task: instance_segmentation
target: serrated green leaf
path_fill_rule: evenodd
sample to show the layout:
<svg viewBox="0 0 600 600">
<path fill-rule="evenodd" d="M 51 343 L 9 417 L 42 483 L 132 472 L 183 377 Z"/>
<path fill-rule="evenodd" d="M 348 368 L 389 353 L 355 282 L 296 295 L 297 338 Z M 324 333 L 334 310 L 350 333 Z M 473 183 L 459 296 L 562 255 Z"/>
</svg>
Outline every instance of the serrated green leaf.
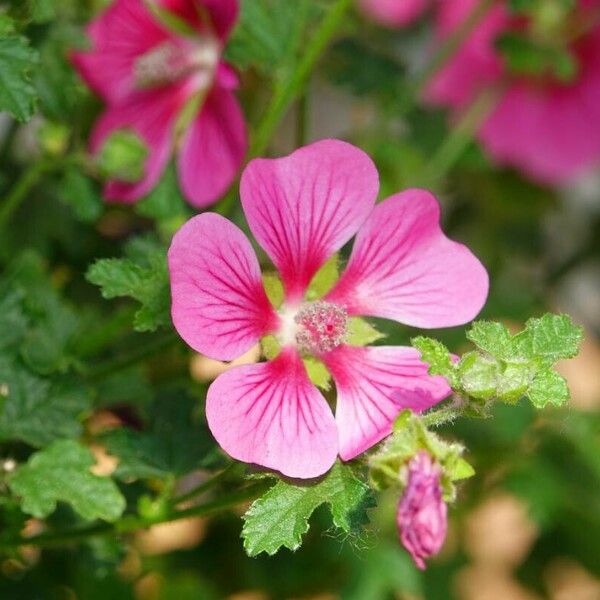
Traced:
<svg viewBox="0 0 600 600">
<path fill-rule="evenodd" d="M 0 383 L 7 392 L 0 401 L 0 441 L 21 440 L 33 446 L 40 447 L 61 438 L 70 438 L 80 436 L 82 429 L 80 421 L 91 405 L 89 390 L 78 379 L 67 377 L 50 380 L 36 376 L 27 370 L 16 360 L 0 356 Z"/>
<path fill-rule="evenodd" d="M 153 402 L 150 412 L 150 420 L 146 428 L 141 431 L 124 428 L 113 429 L 104 434 L 101 439 L 108 452 L 120 459 L 114 475 L 123 480 L 147 479 L 151 478 L 162 479 L 179 476 L 206 465 L 212 458 L 211 451 L 213 447 L 209 433 L 203 422 L 195 417 L 194 410 L 197 404 L 196 400 L 178 389 L 173 389 L 162 394 Z"/>
<path fill-rule="evenodd" d="M 298 35 L 298 31 L 303 26 L 306 15 L 306 2 L 299 3 L 293 3 L 286 0 L 252 0 L 241 3 L 240 18 L 227 46 L 225 53 L 227 59 L 241 69 L 246 69 L 251 66 L 255 67 L 266 75 L 272 75 L 273 69 L 278 67 L 288 59 L 293 52 Z"/>
<path fill-rule="evenodd" d="M 325 391 L 329 391 L 331 388 L 331 375 L 323 363 L 315 357 L 309 356 L 303 358 L 303 361 L 310 379 L 314 384 Z"/>
<path fill-rule="evenodd" d="M 441 342 L 430 338 L 420 336 L 412 339 L 411 343 L 421 354 L 421 359 L 429 365 L 428 373 L 432 375 L 440 375 L 446 378 L 453 387 L 456 383 L 456 375 L 450 352 Z"/>
<path fill-rule="evenodd" d="M 35 110 L 36 92 L 29 79 L 30 74 L 38 59 L 37 53 L 29 44 L 27 38 L 17 35 L 5 35 L 0 40 L 0 110 L 8 111 L 18 120 L 24 122 L 31 118 Z M 7 28 L 6 23 L 3 28 Z"/>
<path fill-rule="evenodd" d="M 86 223 L 93 223 L 99 218 L 103 211 L 104 205 L 99 192 L 95 187 L 92 181 L 82 173 L 79 169 L 73 168 L 68 168 L 59 187 L 59 194 L 62 201 L 69 205 L 79 220 Z"/>
<path fill-rule="evenodd" d="M 475 321 L 465 336 L 480 349 L 494 357 L 499 358 L 506 358 L 510 352 L 511 336 L 506 326 L 498 322 L 484 321 Z"/>
<path fill-rule="evenodd" d="M 571 358 L 577 355 L 583 335 L 582 327 L 575 325 L 568 315 L 560 315 L 546 314 L 540 318 L 532 318 L 526 322 L 526 331 L 530 340 L 530 348 L 534 357 L 542 357 L 554 363 L 561 359 Z"/>
<path fill-rule="evenodd" d="M 364 346 L 372 344 L 381 339 L 385 338 L 385 334 L 380 332 L 366 320 L 358 317 L 350 317 L 348 324 L 348 331 L 347 342 L 352 345 L 359 346 Z"/>
<path fill-rule="evenodd" d="M 115 484 L 110 478 L 93 475 L 90 471 L 95 462 L 94 457 L 88 449 L 77 442 L 69 440 L 61 440 L 33 455 L 26 464 L 19 467 L 9 479 L 9 485 L 13 493 L 21 498 L 21 506 L 23 511 L 38 518 L 46 518 L 56 509 L 57 502 L 62 501 L 70 504 L 81 517 L 90 520 L 99 518 L 111 522 L 117 520 L 125 510 L 125 500 Z"/>
<path fill-rule="evenodd" d="M 170 289 L 166 261 L 166 255 L 163 249 L 152 248 L 143 257 L 145 264 L 141 264 L 131 259 L 126 258 L 118 259 L 101 259 L 94 263 L 88 270 L 86 277 L 91 283 L 100 286 L 104 298 L 110 299 L 118 297 L 130 297 L 140 302 L 142 306 L 136 313 L 134 319 L 134 328 L 138 331 L 154 331 L 160 326 L 170 324 Z"/>
<path fill-rule="evenodd" d="M 318 482 L 298 484 L 280 481 L 252 504 L 244 517 L 244 526 L 242 532 L 244 547 L 249 556 L 255 556 L 263 552 L 273 556 L 282 546 L 295 551 L 301 544 L 302 537 L 308 530 L 310 517 L 316 508 L 325 502 L 329 505 L 335 526 L 348 533 L 362 526 L 367 520 L 366 509 L 374 505 L 369 488 L 355 476 L 351 468 L 340 463 L 336 463 L 328 474 Z"/>
<path fill-rule="evenodd" d="M 569 398 L 569 390 L 565 379 L 555 371 L 549 369 L 541 372 L 535 378 L 527 391 L 527 395 L 534 406 L 538 408 L 542 408 L 549 404 L 559 406 L 565 403 Z"/>
<path fill-rule="evenodd" d="M 307 300 L 314 301 L 323 297 L 333 286 L 339 277 L 339 258 L 337 254 L 334 254 L 319 270 L 313 278 L 306 293 Z"/>
</svg>

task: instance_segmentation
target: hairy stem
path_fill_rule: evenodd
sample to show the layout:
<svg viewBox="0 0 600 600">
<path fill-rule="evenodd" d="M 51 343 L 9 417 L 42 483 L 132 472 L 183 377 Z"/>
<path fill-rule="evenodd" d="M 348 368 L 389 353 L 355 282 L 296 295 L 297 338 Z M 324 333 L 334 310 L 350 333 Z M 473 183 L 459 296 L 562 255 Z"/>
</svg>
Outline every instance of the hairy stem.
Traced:
<svg viewBox="0 0 600 600">
<path fill-rule="evenodd" d="M 157 524 L 170 522 L 191 517 L 206 516 L 226 511 L 235 506 L 253 499 L 260 495 L 270 486 L 272 482 L 261 481 L 225 496 L 197 506 L 181 510 L 170 511 L 163 515 L 157 517 L 127 516 L 114 523 L 102 523 L 69 530 L 44 533 L 30 537 L 22 537 L 2 542 L 0 546 L 6 549 L 13 548 L 24 545 L 32 545 L 40 547 L 51 547 L 67 545 L 81 542 L 92 537 L 124 534 L 147 528 Z"/>
</svg>

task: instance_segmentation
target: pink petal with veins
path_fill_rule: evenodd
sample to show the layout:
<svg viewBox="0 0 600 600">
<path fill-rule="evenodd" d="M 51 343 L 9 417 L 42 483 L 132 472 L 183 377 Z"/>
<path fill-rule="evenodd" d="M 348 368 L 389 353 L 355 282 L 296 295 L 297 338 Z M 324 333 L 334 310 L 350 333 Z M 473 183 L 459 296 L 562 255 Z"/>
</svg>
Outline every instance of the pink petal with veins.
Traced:
<svg viewBox="0 0 600 600">
<path fill-rule="evenodd" d="M 206 404 L 206 413 L 209 426 L 219 445 L 233 458 L 276 470 L 289 477 L 300 478 L 312 478 L 324 474 L 334 464 L 337 453 L 337 438 L 335 421 L 326 400 L 310 381 L 300 357 L 295 350 L 287 348 L 273 361 L 234 368 L 219 377 L 209 388 Z"/>
<path fill-rule="evenodd" d="M 190 203 L 197 208 L 202 208 L 215 202 L 229 188 L 242 164 L 247 146 L 247 135 L 243 113 L 235 96 L 228 90 L 217 88 L 210 93 L 196 118 L 188 128 L 182 140 L 178 158 L 179 177 L 184 194 Z"/>
<path fill-rule="evenodd" d="M 160 44 L 173 39 L 174 35 L 161 25 L 145 6 L 143 0 L 117 0 L 89 25 L 87 32 L 90 38 L 92 47 L 90 51 L 77 52 L 72 55 L 72 59 L 79 72 L 93 90 L 105 100 L 113 102 L 122 99 L 135 90 L 135 81 L 134 66 L 137 59 Z"/>
<path fill-rule="evenodd" d="M 427 375 L 427 365 L 421 361 L 417 350 L 406 347 L 357 347 L 342 345 L 333 351 L 320 356 L 333 376 L 337 391 L 336 421 L 338 429 L 340 457 L 344 460 L 350 460 L 380 441 L 390 433 L 394 419 L 403 409 L 411 409 L 418 413 L 436 404 L 448 396 L 451 390 L 444 378 Z"/>
<path fill-rule="evenodd" d="M 193 349 L 215 359 L 229 361 L 240 356 L 258 342 L 260 338 L 276 328 L 278 323 L 278 318 L 267 297 L 262 282 L 259 264 L 249 241 L 239 228 L 221 216 L 213 213 L 205 213 L 191 219 L 175 234 L 168 253 L 172 298 L 172 316 L 174 325 L 181 336 Z"/>
<path fill-rule="evenodd" d="M 250 162 L 242 176 L 240 190 L 242 203 L 250 228 L 281 274 L 288 301 L 293 302 L 301 299 L 311 279 L 326 260 L 351 238 L 372 210 L 378 191 L 378 174 L 372 161 L 365 153 L 350 144 L 336 140 L 323 140 L 301 148 L 286 157 L 277 159 L 256 159 Z"/>
<path fill-rule="evenodd" d="M 346 270 L 325 299 L 345 307 L 349 314 L 373 316 L 391 319 L 410 325 L 423 328 L 449 327 L 465 323 L 473 319 L 483 307 L 488 291 L 488 276 L 484 267 L 466 246 L 448 239 L 439 227 L 440 207 L 433 195 L 424 190 L 413 189 L 394 195 L 377 206 L 358 234 Z"/>
</svg>

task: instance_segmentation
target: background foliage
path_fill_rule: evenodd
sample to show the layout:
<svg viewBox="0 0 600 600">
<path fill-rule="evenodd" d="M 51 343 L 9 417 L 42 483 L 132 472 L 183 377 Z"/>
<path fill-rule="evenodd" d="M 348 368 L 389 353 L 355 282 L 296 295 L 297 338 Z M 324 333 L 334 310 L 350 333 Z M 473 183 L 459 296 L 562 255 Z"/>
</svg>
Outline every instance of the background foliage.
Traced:
<svg viewBox="0 0 600 600">
<path fill-rule="evenodd" d="M 45 599 L 339 598 L 362 600 L 396 598 L 600 598 L 600 387 L 597 373 L 600 362 L 600 179 L 595 175 L 566 191 L 535 186 L 514 172 L 498 169 L 467 137 L 451 164 L 431 160 L 451 132 L 442 112 L 425 110 L 416 103 L 430 26 L 425 22 L 403 31 L 386 31 L 368 23 L 347 1 L 242 0 L 242 16 L 226 54 L 242 75 L 241 97 L 252 131 L 251 154 L 284 153 L 308 139 L 342 136 L 370 152 L 382 175 L 382 196 L 413 185 L 425 185 L 439 193 L 448 234 L 468 244 L 489 268 L 493 288 L 483 317 L 504 322 L 508 328 L 472 330 L 470 339 L 495 362 L 486 379 L 462 378 L 459 384 L 480 394 L 499 393 L 497 367 L 516 357 L 508 329 L 522 330 L 527 319 L 548 311 L 569 313 L 586 328 L 582 356 L 561 368 L 574 391 L 571 405 L 537 413 L 528 402 L 495 405 L 492 419 L 460 419 L 439 429 L 444 436 L 463 441 L 478 475 L 461 485 L 446 549 L 422 576 L 396 541 L 394 494 L 383 493 L 375 510 L 369 488 L 337 467 L 313 489 L 256 477 L 240 489 L 243 467 L 229 465 L 207 431 L 201 402 L 207 387 L 206 365 L 191 356 L 170 327 L 168 282 L 164 258 L 170 236 L 192 212 L 182 199 L 172 168 L 148 197 L 133 207 L 103 204 L 98 166 L 86 156 L 86 139 L 100 105 L 79 81 L 67 58 L 71 48 L 85 46 L 83 27 L 105 3 L 98 0 L 16 0 L 0 2 L 0 303 L 0 597 L 22 600 Z M 519 346 L 519 360 L 549 377 L 542 353 L 553 362 L 573 353 L 557 351 L 549 344 Z M 460 328 L 430 334 L 459 354 L 472 349 Z M 404 344 L 422 332 L 375 322 L 390 344 Z M 275 518 L 291 504 L 297 507 L 296 520 L 275 520 L 276 541 L 265 531 L 261 513 Z M 244 226 L 234 188 L 220 206 Z M 527 391 L 534 405 L 551 403 L 565 393 L 559 380 L 551 398 Z M 270 489 L 241 521 L 243 503 Z M 311 520 L 301 550 L 269 556 L 280 545 L 296 549 Z M 39 535 L 39 546 L 19 547 L 21 535 Z M 530 320 L 531 336 L 537 336 L 545 324 Z M 366 521 L 366 510 L 372 523 L 365 532 L 354 527 Z"/>
</svg>

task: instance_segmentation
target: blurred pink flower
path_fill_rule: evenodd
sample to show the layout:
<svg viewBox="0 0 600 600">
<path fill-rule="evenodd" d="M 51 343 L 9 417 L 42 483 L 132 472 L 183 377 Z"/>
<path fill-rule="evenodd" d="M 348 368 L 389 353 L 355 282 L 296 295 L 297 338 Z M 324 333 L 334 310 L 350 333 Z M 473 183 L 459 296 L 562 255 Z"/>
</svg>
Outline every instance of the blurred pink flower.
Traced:
<svg viewBox="0 0 600 600">
<path fill-rule="evenodd" d="M 374 21 L 384 26 L 391 27 L 402 27 L 410 24 L 422 15 L 430 4 L 430 0 L 359 0 L 359 5 L 364 13 Z"/>
<path fill-rule="evenodd" d="M 420 569 L 425 569 L 426 565 L 424 560 L 438 553 L 444 542 L 447 530 L 447 504 L 443 501 L 440 480 L 442 472 L 441 468 L 426 451 L 421 451 L 410 460 L 408 467 L 408 478 L 406 487 L 398 505 L 397 520 L 401 541 Z"/>
<path fill-rule="evenodd" d="M 157 7 L 177 17 L 189 33 L 174 33 L 163 24 L 143 0 L 117 0 L 87 27 L 93 49 L 73 54 L 73 61 L 86 82 L 108 105 L 95 127 L 91 139 L 91 152 L 98 152 L 107 138 L 117 129 L 130 129 L 144 140 L 149 150 L 143 178 L 138 182 L 109 181 L 105 189 L 105 197 L 110 200 L 133 202 L 144 196 L 155 186 L 175 150 L 178 156 L 177 164 L 182 190 L 190 203 L 199 209 L 212 203 L 229 187 L 242 163 L 246 148 L 246 129 L 242 111 L 233 93 L 238 84 L 236 73 L 221 59 L 221 52 L 238 14 L 238 0 L 156 0 Z M 193 102 L 199 102 L 185 131 L 179 131 L 179 120 L 185 108 Z"/>
<path fill-rule="evenodd" d="M 368 156 L 356 147 L 339 140 L 324 140 L 302 148 L 284 158 L 252 160 L 241 178 L 241 201 L 251 232 L 280 272 L 286 298 L 278 312 L 272 307 L 263 286 L 259 264 L 250 242 L 238 227 L 218 214 L 206 213 L 189 220 L 174 236 L 168 255 L 172 295 L 172 318 L 178 332 L 193 349 L 212 358 L 229 361 L 243 354 L 264 336 L 275 335 L 281 347 L 280 355 L 268 362 L 233 368 L 217 378 L 208 391 L 206 409 L 208 424 L 221 447 L 234 458 L 277 470 L 290 477 L 311 478 L 325 473 L 339 454 L 345 461 L 353 458 L 389 434 L 393 420 L 403 408 L 412 408 L 412 397 L 418 398 L 417 411 L 431 407 L 450 393 L 446 380 L 430 376 L 417 351 L 408 347 L 357 347 L 345 343 L 349 317 L 360 315 L 381 317 L 424 328 L 452 326 L 470 321 L 483 306 L 488 290 L 488 274 L 474 255 L 464 246 L 448 239 L 439 227 L 439 204 L 427 190 L 410 190 L 394 195 L 375 207 L 379 187 L 377 170 Z M 357 233 L 347 268 L 332 289 L 321 299 L 310 303 L 304 298 L 309 283 L 322 265 Z M 316 355 L 331 372 L 338 390 L 335 419 L 326 400 L 309 379 L 301 356 Z M 404 401 L 398 390 L 407 391 Z"/>
<path fill-rule="evenodd" d="M 434 103 L 451 107 L 456 113 L 464 110 L 485 87 L 507 81 L 508 86 L 497 105 L 478 132 L 478 138 L 494 160 L 501 164 L 513 166 L 539 182 L 554 185 L 569 181 L 583 170 L 600 162 L 600 25 L 598 0 L 581 0 L 572 15 L 578 24 L 570 29 L 567 21 L 559 23 L 567 30 L 576 32 L 568 42 L 568 48 L 578 63 L 578 71 L 572 81 L 560 81 L 550 74 L 539 76 L 514 75 L 510 73 L 496 44 L 500 35 L 509 32 L 523 32 L 529 25 L 526 18 L 511 16 L 504 2 L 494 4 L 453 58 L 437 76 L 427 91 L 427 98 Z M 442 40 L 464 21 L 478 0 L 453 0 L 437 4 L 437 37 Z"/>
</svg>

